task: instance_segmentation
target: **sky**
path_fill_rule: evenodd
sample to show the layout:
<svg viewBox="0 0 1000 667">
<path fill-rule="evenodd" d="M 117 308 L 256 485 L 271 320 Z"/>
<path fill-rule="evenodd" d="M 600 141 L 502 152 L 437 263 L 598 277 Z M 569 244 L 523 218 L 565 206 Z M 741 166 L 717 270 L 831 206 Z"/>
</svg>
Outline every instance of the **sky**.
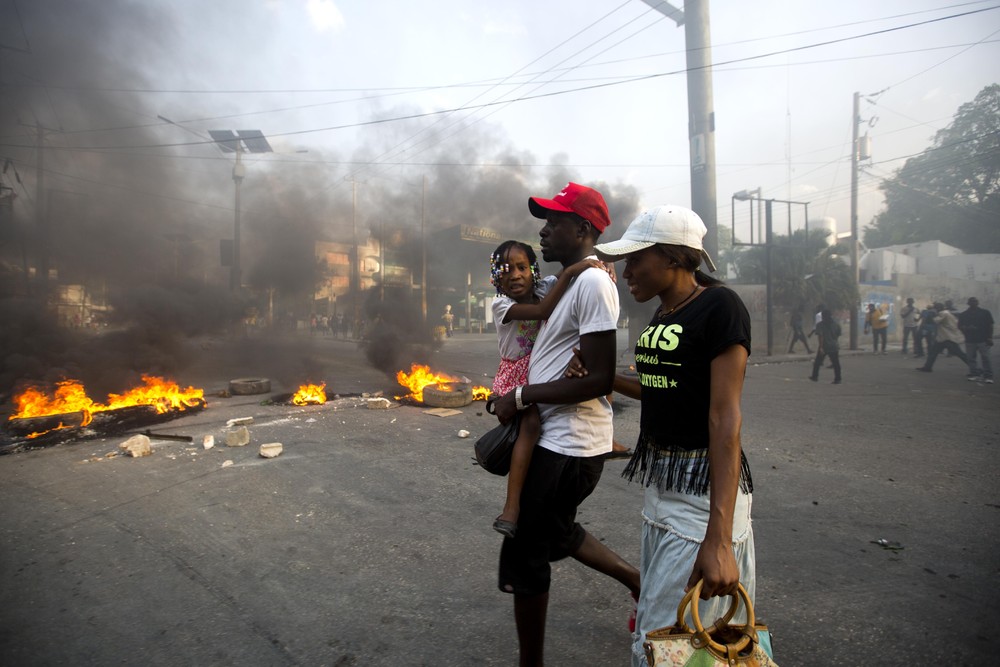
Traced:
<svg viewBox="0 0 1000 667">
<path fill-rule="evenodd" d="M 0 0 L 0 76 L 6 100 L 0 154 L 13 160 L 29 189 L 33 187 L 36 125 L 44 126 L 51 167 L 45 185 L 63 193 L 63 207 L 89 206 L 104 193 L 127 193 L 138 210 L 158 211 L 164 227 L 195 218 L 214 219 L 221 236 L 233 207 L 232 160 L 209 141 L 208 129 L 261 130 L 275 152 L 247 157 L 247 215 L 280 192 L 286 215 L 300 215 L 297 204 L 342 209 L 352 201 L 351 219 L 369 221 L 391 201 L 402 200 L 411 212 L 426 177 L 435 191 L 432 217 L 488 226 L 499 217 L 531 225 L 519 183 L 531 194 L 550 196 L 569 178 L 609 189 L 617 236 L 638 209 L 665 203 L 690 205 L 684 29 L 640 0 L 385 1 L 339 0 L 89 0 Z M 718 223 L 731 224 L 733 192 L 759 188 L 763 197 L 809 203 L 809 218 L 833 217 L 840 232 L 850 230 L 850 152 L 853 94 L 861 93 L 861 131 L 871 137 L 872 155 L 859 174 L 859 224 L 864 227 L 884 205 L 877 184 L 922 150 L 982 88 L 1000 80 L 1000 2 L 887 0 L 716 2 L 710 2 Z M 18 202 L 31 217 L 30 191 Z M 741 206 L 737 229 L 746 225 Z"/>
<path fill-rule="evenodd" d="M 179 340 L 225 325 L 236 306 L 220 251 L 240 219 L 243 281 L 255 294 L 286 296 L 308 312 L 315 241 L 386 240 L 388 266 L 420 266 L 420 238 L 445 239 L 459 223 L 495 230 L 503 238 L 536 239 L 540 223 L 527 213 L 527 196 L 552 196 L 570 180 L 596 187 L 606 196 L 613 222 L 602 238 L 614 241 L 642 207 L 691 203 L 685 30 L 641 0 L 508 0 L 492 3 L 464 0 L 0 0 L 0 195 L 13 205 L 0 207 L 0 348 L 20 350 L 0 362 L 0 390 L 21 378 L 77 377 L 108 392 L 121 390 L 123 374 L 180 371 L 186 362 Z M 740 241 L 749 240 L 749 204 L 733 209 L 733 194 L 749 188 L 768 198 L 808 203 L 809 219 L 831 218 L 840 234 L 850 230 L 852 98 L 860 92 L 860 128 L 871 138 L 872 158 L 860 169 L 858 219 L 862 229 L 884 205 L 877 185 L 923 149 L 981 89 L 1000 80 L 1000 1 L 886 0 L 715 2 L 710 7 L 718 225 L 733 224 Z M 118 321 L 135 324 L 122 338 L 103 337 L 99 348 L 81 348 L 13 298 L 33 290 L 24 276 L 45 257 L 61 285 L 85 285 L 91 299 L 108 300 Z M 485 295 L 490 245 L 440 243 L 428 265 L 429 313 L 456 302 L 467 278 Z M 259 130 L 274 152 L 243 155 L 246 174 L 238 191 L 232 182 L 233 158 L 211 141 L 209 130 Z M 300 367 L 272 354 L 256 354 L 256 371 L 277 379 Z M 805 206 L 786 208 L 798 229 Z M 412 323 L 400 307 L 401 331 Z"/>
</svg>

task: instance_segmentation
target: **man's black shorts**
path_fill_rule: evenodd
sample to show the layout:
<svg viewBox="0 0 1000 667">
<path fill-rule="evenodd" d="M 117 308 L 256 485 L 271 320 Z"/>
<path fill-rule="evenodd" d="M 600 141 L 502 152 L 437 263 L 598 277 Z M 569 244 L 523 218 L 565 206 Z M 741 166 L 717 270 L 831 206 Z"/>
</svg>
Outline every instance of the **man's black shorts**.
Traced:
<svg viewBox="0 0 1000 667">
<path fill-rule="evenodd" d="M 586 532 L 576 521 L 577 508 L 596 487 L 603 471 L 604 457 L 571 457 L 536 446 L 523 487 L 516 538 L 504 538 L 500 556 L 498 585 L 501 591 L 522 595 L 535 595 L 549 591 L 551 575 L 550 563 L 572 555 L 582 544 Z"/>
</svg>

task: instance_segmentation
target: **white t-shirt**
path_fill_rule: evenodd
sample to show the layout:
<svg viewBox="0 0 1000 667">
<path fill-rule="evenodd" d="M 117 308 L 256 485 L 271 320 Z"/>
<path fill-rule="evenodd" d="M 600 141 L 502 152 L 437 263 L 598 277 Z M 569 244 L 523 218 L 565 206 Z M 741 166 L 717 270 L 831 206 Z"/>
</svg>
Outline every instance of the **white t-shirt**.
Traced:
<svg viewBox="0 0 1000 667">
<path fill-rule="evenodd" d="M 499 352 L 502 359 L 517 360 L 531 352 L 535 337 L 528 339 L 523 333 L 527 320 L 514 320 L 504 323 L 504 319 L 509 308 L 517 302 L 505 295 L 501 294 L 493 301 L 492 310 L 495 324 L 497 331 Z M 534 293 L 540 299 L 544 298 L 558 279 L 554 276 L 547 276 L 536 283 Z"/>
<path fill-rule="evenodd" d="M 581 335 L 616 330 L 619 313 L 618 291 L 605 270 L 590 268 L 581 273 L 571 284 L 548 320 L 543 323 L 533 349 L 529 367 L 529 384 L 543 383 L 561 378 L 573 354 L 573 348 L 579 348 Z M 569 404 L 538 404 L 542 422 L 542 431 L 538 445 L 555 452 L 571 456 L 588 457 L 611 452 L 613 432 L 611 407 L 605 396 L 579 403 Z"/>
</svg>

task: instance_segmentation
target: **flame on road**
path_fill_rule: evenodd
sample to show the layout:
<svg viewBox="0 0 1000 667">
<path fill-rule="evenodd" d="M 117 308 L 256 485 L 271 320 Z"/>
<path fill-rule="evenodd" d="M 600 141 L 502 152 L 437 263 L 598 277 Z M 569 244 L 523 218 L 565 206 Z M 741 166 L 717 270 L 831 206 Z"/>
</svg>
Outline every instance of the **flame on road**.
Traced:
<svg viewBox="0 0 1000 667">
<path fill-rule="evenodd" d="M 411 392 L 404 396 L 396 396 L 396 401 L 407 398 L 419 402 L 423 402 L 423 389 L 428 386 L 434 386 L 443 390 L 448 390 L 447 383 L 462 383 L 468 380 L 443 373 L 433 372 L 427 365 L 412 364 L 409 375 L 404 371 L 398 371 L 396 377 L 398 383 Z M 488 388 L 480 386 L 472 386 L 473 400 L 485 400 L 492 394 Z"/>
<path fill-rule="evenodd" d="M 432 372 L 428 366 L 424 365 L 412 364 L 409 375 L 402 370 L 397 372 L 396 378 L 398 383 L 411 392 L 404 396 L 395 396 L 397 400 L 408 398 L 419 402 L 423 402 L 423 391 L 425 387 L 432 385 L 443 388 L 444 383 L 462 382 L 462 379 L 445 374 Z"/>
<path fill-rule="evenodd" d="M 326 402 L 327 398 L 325 391 L 325 383 L 317 384 L 302 384 L 292 398 L 292 402 L 296 405 L 322 404 Z"/>
<path fill-rule="evenodd" d="M 140 405 L 152 405 L 158 413 L 204 406 L 204 390 L 191 387 L 182 390 L 176 382 L 158 377 L 142 375 L 143 385 L 129 390 L 122 394 L 109 394 L 106 403 L 97 403 L 89 397 L 83 385 L 75 379 L 57 382 L 55 391 L 50 394 L 36 387 L 30 387 L 13 398 L 17 410 L 9 419 L 29 418 L 68 413 L 79 412 L 83 414 L 82 427 L 91 422 L 93 413 Z M 42 435 L 38 433 L 31 436 Z"/>
</svg>

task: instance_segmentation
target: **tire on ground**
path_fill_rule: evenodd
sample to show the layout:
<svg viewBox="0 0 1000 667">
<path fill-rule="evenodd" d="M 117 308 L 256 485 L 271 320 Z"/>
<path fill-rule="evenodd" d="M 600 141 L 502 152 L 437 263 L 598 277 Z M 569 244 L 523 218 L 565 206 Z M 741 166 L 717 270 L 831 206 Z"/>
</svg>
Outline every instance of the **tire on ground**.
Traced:
<svg viewBox="0 0 1000 667">
<path fill-rule="evenodd" d="M 428 386 L 423 389 L 423 402 L 430 407 L 452 408 L 462 407 L 472 403 L 472 384 L 461 382 L 444 383 L 443 389 L 436 386 Z"/>
<path fill-rule="evenodd" d="M 251 395 L 267 393 L 271 391 L 271 384 L 269 379 L 265 378 L 241 378 L 229 380 L 229 390 L 232 395 Z"/>
</svg>

